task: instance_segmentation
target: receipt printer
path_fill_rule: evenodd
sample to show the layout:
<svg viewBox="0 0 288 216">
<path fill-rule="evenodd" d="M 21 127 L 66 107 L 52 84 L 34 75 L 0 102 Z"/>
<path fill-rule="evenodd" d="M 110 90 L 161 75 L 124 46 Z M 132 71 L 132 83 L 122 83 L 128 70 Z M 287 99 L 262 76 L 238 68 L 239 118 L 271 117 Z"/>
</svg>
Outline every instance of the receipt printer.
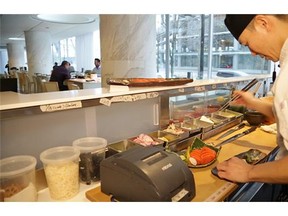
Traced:
<svg viewBox="0 0 288 216">
<path fill-rule="evenodd" d="M 194 197 L 196 192 L 194 178 L 192 172 L 176 153 L 166 152 L 163 148 L 154 146 L 144 147 L 139 145 L 129 149 L 128 150 L 114 155 L 103 160 L 100 165 L 101 187 L 101 191 L 106 194 L 112 196 L 114 200 L 121 201 L 191 201 Z"/>
</svg>

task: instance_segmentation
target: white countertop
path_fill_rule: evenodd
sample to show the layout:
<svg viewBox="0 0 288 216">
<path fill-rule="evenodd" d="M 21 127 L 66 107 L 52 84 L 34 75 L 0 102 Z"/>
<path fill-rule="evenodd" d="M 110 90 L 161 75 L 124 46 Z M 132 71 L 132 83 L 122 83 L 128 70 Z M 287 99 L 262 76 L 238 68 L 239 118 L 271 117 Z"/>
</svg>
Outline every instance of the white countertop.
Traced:
<svg viewBox="0 0 288 216">
<path fill-rule="evenodd" d="M 110 97 L 124 95 L 153 92 L 169 90 L 182 88 L 186 88 L 206 85 L 228 83 L 233 82 L 250 80 L 254 78 L 262 79 L 271 77 L 268 75 L 258 75 L 251 77 L 240 77 L 220 79 L 200 80 L 196 80 L 191 83 L 185 84 L 185 85 L 161 87 L 133 87 L 123 90 L 116 91 L 110 92 L 108 88 L 99 88 L 91 89 L 75 90 L 55 92 L 51 92 L 28 94 L 23 94 L 12 92 L 0 92 L 0 99 L 1 103 L 0 110 L 7 110 L 12 109 L 29 107 L 57 103 L 61 103 L 77 101 L 93 99 Z"/>
</svg>

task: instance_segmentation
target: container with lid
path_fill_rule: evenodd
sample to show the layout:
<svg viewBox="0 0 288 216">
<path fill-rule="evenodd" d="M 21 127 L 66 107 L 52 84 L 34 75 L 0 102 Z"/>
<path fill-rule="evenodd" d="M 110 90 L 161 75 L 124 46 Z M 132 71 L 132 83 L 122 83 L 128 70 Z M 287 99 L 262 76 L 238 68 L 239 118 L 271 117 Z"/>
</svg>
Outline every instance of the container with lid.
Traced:
<svg viewBox="0 0 288 216">
<path fill-rule="evenodd" d="M 27 202 L 37 201 L 37 193 L 36 184 L 35 169 L 37 162 L 36 158 L 32 156 L 26 155 L 18 155 L 16 156 L 8 157 L 0 160 L 0 184 L 1 200 L 6 202 L 24 202 L 29 201 Z"/>
<path fill-rule="evenodd" d="M 100 165 L 101 161 L 105 158 L 105 153 L 107 145 L 107 140 L 103 138 L 99 137 L 86 137 L 75 140 L 72 145 L 76 148 L 80 150 L 80 154 L 79 171 L 81 181 L 85 182 L 87 184 L 91 184 L 91 181 L 96 181 L 100 180 Z"/>
<path fill-rule="evenodd" d="M 40 159 L 44 165 L 44 169 L 50 195 L 52 199 L 59 200 L 66 200 L 71 198 L 75 196 L 79 191 L 79 159 L 80 151 L 72 146 L 60 146 L 58 147 L 51 148 L 44 151 L 40 154 Z"/>
</svg>

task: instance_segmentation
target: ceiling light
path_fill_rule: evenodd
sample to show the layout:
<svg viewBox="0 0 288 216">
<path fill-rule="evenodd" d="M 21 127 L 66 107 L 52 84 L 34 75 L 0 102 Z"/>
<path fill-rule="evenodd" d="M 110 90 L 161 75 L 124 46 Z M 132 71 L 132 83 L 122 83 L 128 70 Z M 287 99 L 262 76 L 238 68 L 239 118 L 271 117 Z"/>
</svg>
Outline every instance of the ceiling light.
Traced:
<svg viewBox="0 0 288 216">
<path fill-rule="evenodd" d="M 95 21 L 95 19 L 84 15 L 80 15 L 76 14 L 72 15 L 64 14 L 39 14 L 35 16 L 32 16 L 32 18 L 42 21 L 55 23 L 64 24 L 86 24 L 91 23 Z"/>
<path fill-rule="evenodd" d="M 11 37 L 7 39 L 11 40 L 24 41 L 26 39 L 22 38 L 15 38 Z"/>
</svg>

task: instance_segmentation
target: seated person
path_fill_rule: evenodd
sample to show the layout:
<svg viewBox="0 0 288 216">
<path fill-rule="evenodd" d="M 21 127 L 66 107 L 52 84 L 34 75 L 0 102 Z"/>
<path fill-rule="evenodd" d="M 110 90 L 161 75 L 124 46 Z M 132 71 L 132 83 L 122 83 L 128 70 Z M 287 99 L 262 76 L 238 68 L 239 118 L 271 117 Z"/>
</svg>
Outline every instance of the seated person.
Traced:
<svg viewBox="0 0 288 216">
<path fill-rule="evenodd" d="M 98 77 L 101 77 L 101 60 L 99 58 L 95 58 L 94 60 L 94 64 L 95 66 L 92 71 L 92 73 L 97 74 Z"/>
<path fill-rule="evenodd" d="M 56 67 L 53 70 L 50 77 L 50 81 L 56 81 L 58 82 L 59 90 L 61 91 L 68 90 L 68 86 L 64 84 L 64 81 L 71 78 L 71 76 L 68 70 L 70 66 L 70 63 L 67 61 L 63 61 L 60 66 Z"/>
<path fill-rule="evenodd" d="M 69 66 L 68 70 L 70 73 L 75 72 L 75 70 L 74 66 L 72 66 L 69 62 Z"/>
</svg>

